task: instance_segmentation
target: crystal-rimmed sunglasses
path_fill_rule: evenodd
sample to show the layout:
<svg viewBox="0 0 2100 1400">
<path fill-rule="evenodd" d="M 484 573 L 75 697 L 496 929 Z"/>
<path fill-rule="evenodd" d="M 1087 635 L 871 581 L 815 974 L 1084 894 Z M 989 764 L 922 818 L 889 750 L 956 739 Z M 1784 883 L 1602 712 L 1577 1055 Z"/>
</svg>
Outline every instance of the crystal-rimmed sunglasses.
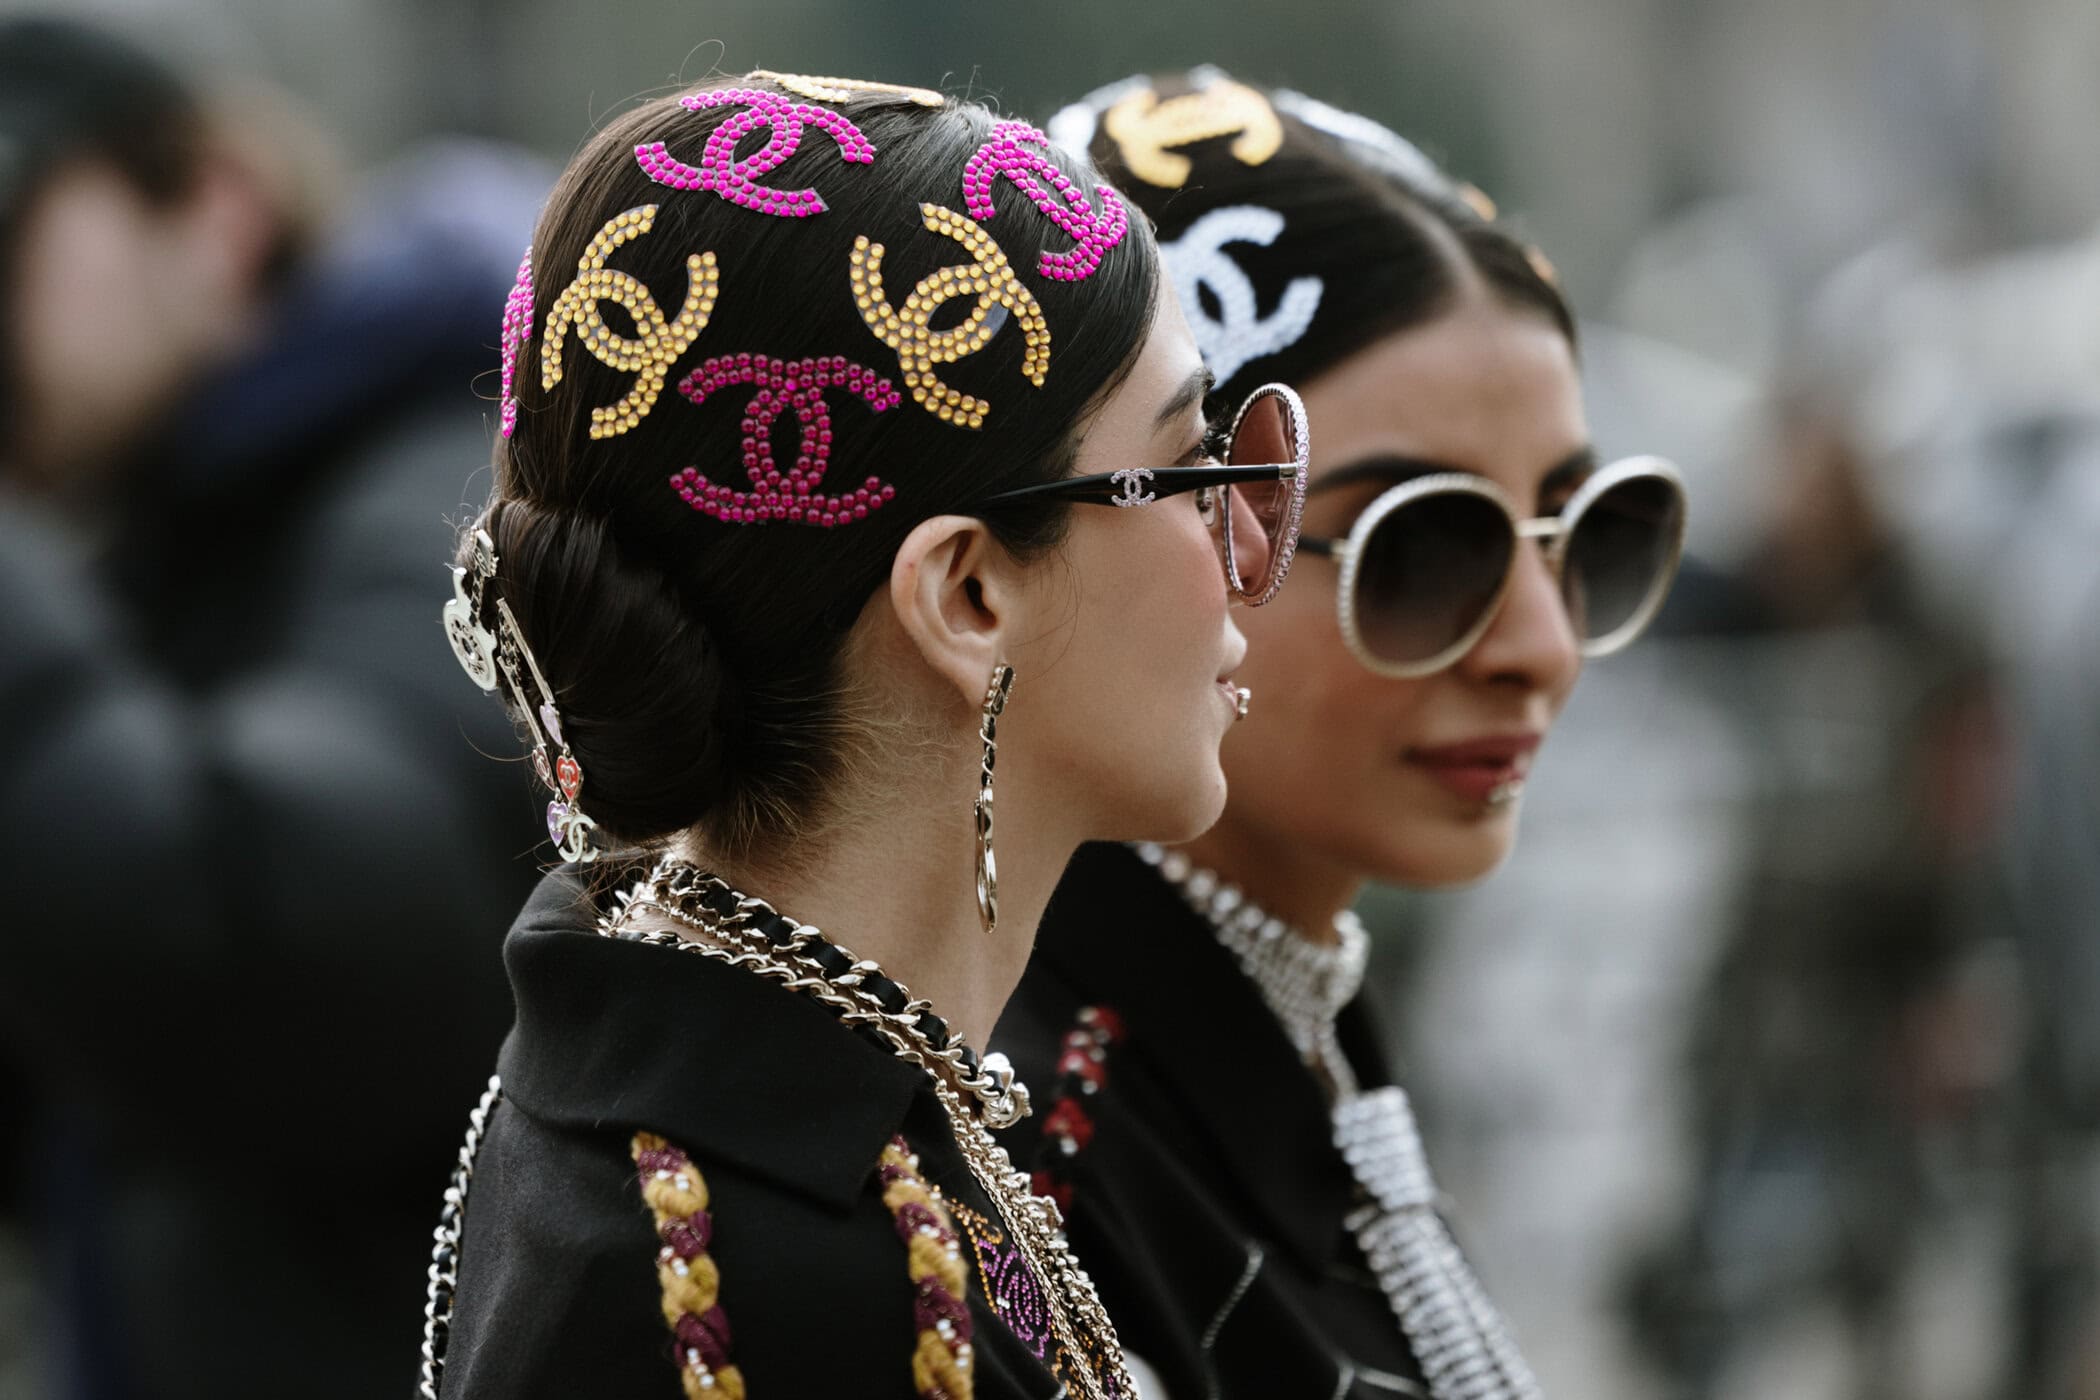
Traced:
<svg viewBox="0 0 2100 1400">
<path fill-rule="evenodd" d="M 1281 588 L 1296 551 L 1307 480 L 1310 441 L 1302 402 L 1293 390 L 1278 383 L 1255 388 L 1233 418 L 1219 464 L 1188 467 L 1129 468 L 1019 488 L 977 501 L 971 510 L 1029 502 L 1060 501 L 1133 507 L 1192 492 L 1222 492 L 1226 509 L 1221 510 L 1224 570 L 1233 595 L 1251 607 L 1270 602 Z"/>
<path fill-rule="evenodd" d="M 1594 471 L 1555 516 L 1521 519 L 1506 494 L 1485 478 L 1465 473 L 1438 473 L 1402 483 L 1381 494 L 1357 517 L 1346 539 L 1302 538 L 1298 549 L 1340 561 L 1338 608 L 1342 638 L 1359 661 L 1375 674 L 1399 678 L 1421 677 L 1448 667 L 1465 655 L 1489 629 L 1511 589 L 1520 541 L 1540 539 L 1585 658 L 1602 656 L 1625 647 L 1645 630 L 1666 598 L 1681 561 L 1686 513 L 1683 480 L 1674 465 L 1657 457 L 1634 457 Z"/>
</svg>

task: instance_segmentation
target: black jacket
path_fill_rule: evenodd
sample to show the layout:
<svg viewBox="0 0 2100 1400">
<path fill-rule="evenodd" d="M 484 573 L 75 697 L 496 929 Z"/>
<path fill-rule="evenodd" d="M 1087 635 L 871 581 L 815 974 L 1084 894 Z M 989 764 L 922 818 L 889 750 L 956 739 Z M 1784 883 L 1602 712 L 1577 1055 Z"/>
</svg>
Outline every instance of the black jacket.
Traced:
<svg viewBox="0 0 2100 1400">
<path fill-rule="evenodd" d="M 720 1303 L 734 1334 L 730 1354 L 754 1400 L 911 1397 L 917 1327 L 907 1255 L 876 1173 L 886 1143 L 901 1134 L 949 1205 L 999 1220 L 969 1174 L 926 1076 L 801 994 L 745 970 L 669 948 L 603 937 L 592 929 L 599 911 L 570 873 L 557 872 L 535 894 L 504 947 L 519 1014 L 498 1061 L 504 1096 L 491 1116 L 469 1191 L 454 1313 L 439 1394 L 446 1400 L 672 1400 L 682 1392 L 657 1274 L 658 1237 L 630 1149 L 637 1131 L 656 1133 L 690 1156 L 708 1188 Z M 961 1236 L 975 1344 L 975 1396 L 1048 1400 L 1060 1385 L 1036 1354 L 1055 1355 L 1030 1310 L 1003 1321 L 986 1299 L 986 1277 L 1025 1267 L 966 1229 Z"/>
<path fill-rule="evenodd" d="M 1037 1112 L 1004 1136 L 1018 1163 L 1038 1165 L 1041 1185 L 1065 1197 L 1071 1243 L 1095 1280 L 1126 1348 L 1157 1372 L 1166 1400 L 1212 1397 L 1386 1397 L 1427 1392 L 1390 1308 L 1342 1219 L 1356 1202 L 1356 1186 L 1336 1148 L 1325 1094 L 1230 953 L 1157 873 L 1120 845 L 1082 848 L 1053 897 L 1028 972 L 993 1036 L 1036 1095 Z M 1100 1088 L 1087 1093 L 1059 1066 L 1061 1047 L 1086 1006 L 1106 1009 L 1121 1031 L 1099 1066 Z M 1367 1011 L 1358 997 L 1337 1026 L 1345 1052 L 1366 1089 L 1388 1082 Z M 1072 1106 L 1080 1149 L 1067 1155 L 1043 1131 L 1065 1098 Z"/>
<path fill-rule="evenodd" d="M 310 267 L 284 298 L 269 342 L 213 379 L 145 453 L 93 550 L 0 495 L 0 809 L 11 814 L 0 860 L 10 908 L 0 923 L 0 1039 L 49 1107 L 36 1139 L 45 1163 L 35 1219 L 48 1230 L 61 1394 L 227 1397 L 266 1377 L 318 1397 L 397 1394 L 410 1382 L 431 1192 L 440 1188 L 462 1098 L 475 1092 L 511 1012 L 498 957 L 503 928 L 535 876 L 529 787 L 507 719 L 461 675 L 438 625 L 456 521 L 488 459 L 493 410 L 473 389 L 495 367 L 496 324 L 541 185 L 495 178 L 486 164 L 432 174 L 433 199 L 407 195 Z M 517 216 L 504 234 L 480 243 L 458 228 L 461 198 L 494 221 L 506 188 Z"/>
</svg>

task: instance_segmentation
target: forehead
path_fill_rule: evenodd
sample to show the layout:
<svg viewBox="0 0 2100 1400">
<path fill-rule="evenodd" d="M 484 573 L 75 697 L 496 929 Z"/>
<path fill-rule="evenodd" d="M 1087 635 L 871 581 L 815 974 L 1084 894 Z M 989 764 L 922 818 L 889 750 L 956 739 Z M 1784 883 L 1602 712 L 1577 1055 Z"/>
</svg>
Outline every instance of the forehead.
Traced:
<svg viewBox="0 0 2100 1400">
<path fill-rule="evenodd" d="M 1420 459 L 1489 477 L 1521 499 L 1528 499 L 1542 477 L 1589 441 L 1573 350 L 1559 330 L 1537 315 L 1471 296 L 1442 317 L 1375 342 L 1304 388 L 1313 441 L 1312 477 L 1379 455 Z"/>
</svg>

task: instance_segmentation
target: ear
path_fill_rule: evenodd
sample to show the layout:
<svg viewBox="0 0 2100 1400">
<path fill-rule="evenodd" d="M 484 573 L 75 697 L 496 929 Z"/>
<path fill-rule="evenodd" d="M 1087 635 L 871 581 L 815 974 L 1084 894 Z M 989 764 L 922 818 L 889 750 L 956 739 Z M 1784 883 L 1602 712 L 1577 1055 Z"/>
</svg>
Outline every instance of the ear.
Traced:
<svg viewBox="0 0 2100 1400">
<path fill-rule="evenodd" d="M 994 667 L 1005 659 L 1005 649 L 1013 635 L 1018 595 L 1009 557 L 980 520 L 960 515 L 940 515 L 921 522 L 904 540 L 894 557 L 889 584 L 890 600 L 900 626 L 932 670 L 952 685 L 967 704 L 977 706 Z"/>
</svg>

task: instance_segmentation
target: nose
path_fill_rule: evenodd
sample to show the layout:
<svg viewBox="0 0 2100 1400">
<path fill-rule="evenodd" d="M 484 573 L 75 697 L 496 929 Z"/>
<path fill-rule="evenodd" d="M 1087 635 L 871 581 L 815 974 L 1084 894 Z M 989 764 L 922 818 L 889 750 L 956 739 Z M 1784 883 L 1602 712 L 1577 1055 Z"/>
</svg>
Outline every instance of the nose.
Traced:
<svg viewBox="0 0 2100 1400">
<path fill-rule="evenodd" d="M 1520 547 L 1508 593 L 1493 622 L 1477 644 L 1458 662 L 1458 670 L 1477 682 L 1516 685 L 1560 698 L 1571 687 L 1581 668 L 1580 644 L 1558 581 L 1538 541 L 1525 541 Z"/>
</svg>

